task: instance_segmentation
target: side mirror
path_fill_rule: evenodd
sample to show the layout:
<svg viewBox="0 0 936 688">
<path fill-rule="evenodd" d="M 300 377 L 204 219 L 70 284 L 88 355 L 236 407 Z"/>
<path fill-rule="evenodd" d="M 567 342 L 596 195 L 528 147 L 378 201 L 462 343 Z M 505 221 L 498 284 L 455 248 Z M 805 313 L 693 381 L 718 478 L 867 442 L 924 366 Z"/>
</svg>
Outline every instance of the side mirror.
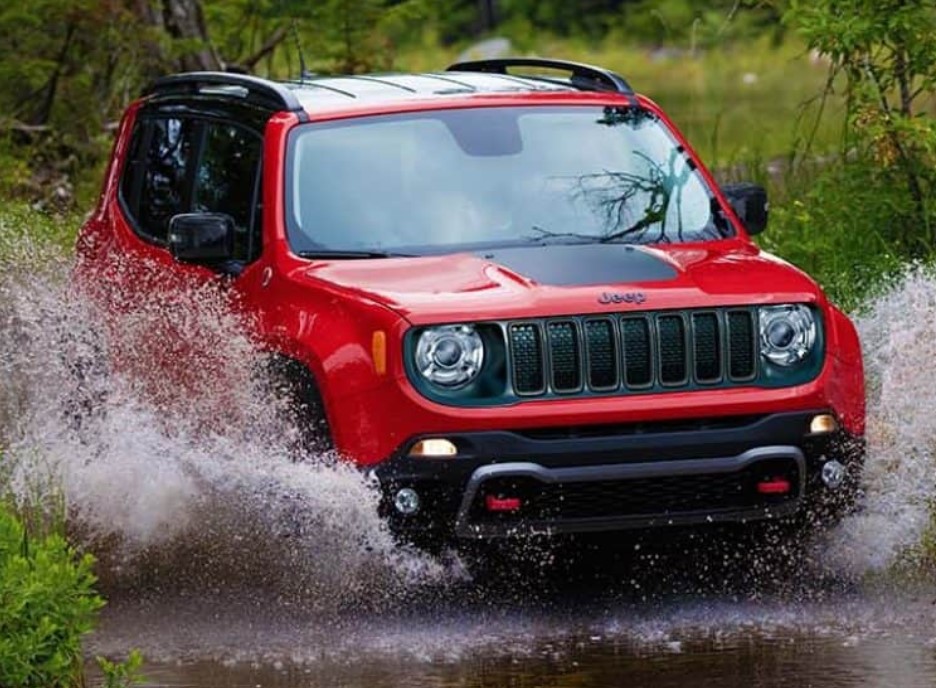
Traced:
<svg viewBox="0 0 936 688">
<path fill-rule="evenodd" d="M 769 203 L 766 190 L 762 186 L 750 183 L 723 184 L 722 190 L 735 213 L 742 222 L 749 234 L 754 235 L 763 232 L 767 225 L 769 210 Z"/>
<path fill-rule="evenodd" d="M 217 263 L 233 259 L 235 225 L 232 216 L 222 213 L 187 213 L 173 216 L 169 223 L 168 242 L 170 251 L 174 258 L 182 262 L 199 263 Z"/>
</svg>

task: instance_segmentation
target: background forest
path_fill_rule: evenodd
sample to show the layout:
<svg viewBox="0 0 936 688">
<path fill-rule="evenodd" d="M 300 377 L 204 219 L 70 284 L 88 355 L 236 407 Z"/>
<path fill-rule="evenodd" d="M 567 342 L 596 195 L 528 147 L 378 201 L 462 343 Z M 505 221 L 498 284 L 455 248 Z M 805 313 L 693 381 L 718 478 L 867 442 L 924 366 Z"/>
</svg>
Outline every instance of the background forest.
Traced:
<svg viewBox="0 0 936 688">
<path fill-rule="evenodd" d="M 7 200 L 6 211 L 75 215 L 65 228 L 57 221 L 55 233 L 68 241 L 96 195 L 120 112 L 152 78 L 178 70 L 235 69 L 276 78 L 297 78 L 302 50 L 307 70 L 321 73 L 393 70 L 438 70 L 463 55 L 534 54 L 597 63 L 622 73 L 641 91 L 660 101 L 721 179 L 749 179 L 769 185 L 773 202 L 772 224 L 762 243 L 818 276 L 832 296 L 849 308 L 906 261 L 932 257 L 936 219 L 932 197 L 936 149 L 931 91 L 936 73 L 936 0 L 270 0 L 37 0 L 27 3 L 4 3 L 0 11 L 0 195 Z"/>
<path fill-rule="evenodd" d="M 936 0 L 28 0 L 0 0 L 0 268 L 29 275 L 36 267 L 16 252 L 30 242 L 70 247 L 83 217 L 94 205 L 121 112 L 155 77 L 184 70 L 237 70 L 280 79 L 297 79 L 303 67 L 316 73 L 441 69 L 460 58 L 535 55 L 589 62 L 620 72 L 640 91 L 659 101 L 722 181 L 750 180 L 767 185 L 772 199 L 770 227 L 758 242 L 816 276 L 833 300 L 854 313 L 872 302 L 870 297 L 907 272 L 907 265 L 931 265 L 936 254 L 936 97 Z M 65 544 L 65 509 L 26 511 L 3 488 L 7 466 L 0 446 L 0 592 L 0 671 L 0 685 L 43 686 L 84 685 L 81 643 L 103 602 L 94 591 L 92 562 Z M 134 684 L 142 659 L 133 653 L 125 664 L 100 663 L 106 686 Z M 931 572 L 936 560 L 936 525 L 923 549 Z"/>
</svg>

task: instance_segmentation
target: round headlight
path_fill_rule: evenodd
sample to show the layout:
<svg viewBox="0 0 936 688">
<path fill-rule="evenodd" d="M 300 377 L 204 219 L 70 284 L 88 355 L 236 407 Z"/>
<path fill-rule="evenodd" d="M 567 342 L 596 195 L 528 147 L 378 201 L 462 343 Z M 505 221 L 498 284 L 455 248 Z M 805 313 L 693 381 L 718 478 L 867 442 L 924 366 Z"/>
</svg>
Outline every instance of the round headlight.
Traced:
<svg viewBox="0 0 936 688">
<path fill-rule="evenodd" d="M 480 372 L 484 358 L 484 347 L 481 337 L 472 325 L 449 325 L 429 328 L 420 335 L 416 345 L 415 358 L 416 368 L 425 379 L 437 385 L 448 388 L 457 388 L 469 384 Z"/>
<path fill-rule="evenodd" d="M 760 323 L 761 353 L 769 362 L 782 366 L 790 366 L 800 362 L 808 356 L 816 341 L 816 324 L 811 309 L 804 305 L 786 305 L 760 308 Z"/>
</svg>

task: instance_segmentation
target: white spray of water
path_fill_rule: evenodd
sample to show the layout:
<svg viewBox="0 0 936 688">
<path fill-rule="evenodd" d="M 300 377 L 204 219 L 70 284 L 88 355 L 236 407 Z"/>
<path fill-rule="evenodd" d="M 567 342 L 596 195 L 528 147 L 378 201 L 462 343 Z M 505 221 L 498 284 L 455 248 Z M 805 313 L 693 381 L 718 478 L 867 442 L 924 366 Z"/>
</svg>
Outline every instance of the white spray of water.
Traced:
<svg viewBox="0 0 936 688">
<path fill-rule="evenodd" d="M 263 585 L 302 597 L 304 603 L 323 607 L 383 600 L 416 584 L 443 580 L 449 574 L 434 560 L 398 547 L 377 511 L 378 493 L 359 470 L 323 455 L 294 460 L 292 430 L 278 411 L 283 403 L 256 373 L 260 358 L 216 287 L 164 300 L 154 294 L 120 315 L 103 317 L 69 280 L 70 262 L 20 235 L 0 262 L 0 445 L 4 450 L 0 476 L 20 500 L 63 495 L 77 535 L 104 559 L 103 576 L 122 584 L 159 581 L 165 585 Z"/>
<path fill-rule="evenodd" d="M 22 500 L 61 489 L 80 537 L 106 558 L 116 574 L 130 580 L 186 577 L 219 584 L 225 579 L 287 587 L 323 604 L 386 598 L 391 591 L 450 576 L 437 562 L 398 547 L 377 514 L 377 493 L 358 470 L 321 456 L 300 463 L 291 459 L 291 430 L 275 410 L 280 401 L 255 383 L 257 353 L 216 289 L 193 291 L 186 300 L 149 298 L 106 325 L 93 306 L 69 281 L 70 260 L 8 227 L 0 227 L 0 442 L 0 475 Z M 936 275 L 913 269 L 859 319 L 869 381 L 869 444 L 863 508 L 833 532 L 822 555 L 835 570 L 856 574 L 889 566 L 897 555 L 917 543 L 927 527 L 936 478 L 936 365 Z M 198 364 L 174 368 L 156 364 L 182 355 Z M 122 361 L 116 370 L 100 366 L 106 360 Z"/>
<path fill-rule="evenodd" d="M 868 450 L 863 481 L 864 497 L 859 511 L 846 519 L 830 537 L 825 554 L 829 566 L 852 575 L 886 569 L 903 553 L 918 545 L 931 522 L 931 511 L 936 493 L 936 347 L 936 274 L 931 270 L 913 267 L 904 274 L 857 319 L 867 374 L 869 415 L 867 432 Z"/>
</svg>

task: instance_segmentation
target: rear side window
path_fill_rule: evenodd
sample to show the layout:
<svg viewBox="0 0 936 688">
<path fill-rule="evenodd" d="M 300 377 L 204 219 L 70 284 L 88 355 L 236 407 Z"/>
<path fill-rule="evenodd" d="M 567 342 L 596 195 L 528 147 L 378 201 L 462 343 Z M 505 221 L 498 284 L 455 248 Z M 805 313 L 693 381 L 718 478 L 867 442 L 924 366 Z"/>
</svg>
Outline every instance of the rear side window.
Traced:
<svg viewBox="0 0 936 688">
<path fill-rule="evenodd" d="M 221 212 L 232 216 L 235 226 L 235 260 L 249 262 L 259 256 L 261 243 L 260 210 L 260 162 L 262 139 L 258 134 L 237 125 L 219 121 L 190 118 L 147 117 L 140 120 L 133 135 L 121 184 L 123 206 L 138 233 L 161 244 L 167 240 L 169 222 L 174 215 L 191 212 Z"/>
<path fill-rule="evenodd" d="M 137 130 L 134 143 L 131 147 L 132 161 L 123 181 L 123 193 L 140 232 L 149 238 L 164 242 L 167 237 L 168 223 L 172 216 L 185 211 L 191 205 L 189 192 L 197 125 L 196 121 L 174 118 L 146 120 Z"/>
<path fill-rule="evenodd" d="M 207 123 L 202 134 L 201 154 L 195 175 L 191 212 L 222 212 L 232 216 L 235 224 L 235 255 L 240 260 L 252 260 L 259 252 L 259 207 L 257 200 L 259 187 L 260 140 L 252 133 L 240 127 L 217 123 Z"/>
</svg>

